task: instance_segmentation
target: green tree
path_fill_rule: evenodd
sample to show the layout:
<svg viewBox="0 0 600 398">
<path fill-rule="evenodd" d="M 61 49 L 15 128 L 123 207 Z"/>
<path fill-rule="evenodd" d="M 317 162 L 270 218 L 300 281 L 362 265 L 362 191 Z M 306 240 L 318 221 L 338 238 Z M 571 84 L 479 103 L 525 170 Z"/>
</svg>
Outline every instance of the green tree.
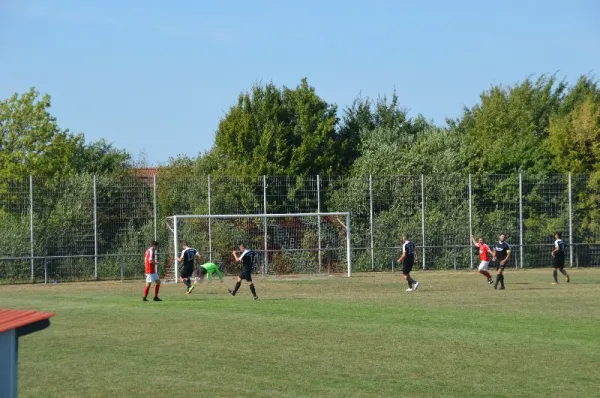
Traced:
<svg viewBox="0 0 600 398">
<path fill-rule="evenodd" d="M 386 96 L 380 97 L 375 100 L 367 97 L 366 99 L 360 98 L 355 99 L 352 105 L 343 110 L 343 113 L 338 130 L 338 134 L 342 143 L 339 147 L 340 155 L 343 170 L 348 170 L 361 155 L 361 148 L 363 140 L 366 140 L 373 131 L 380 128 L 387 128 L 394 129 L 402 127 L 408 133 L 407 129 L 415 128 L 420 129 L 419 125 L 407 117 L 407 110 L 401 107 L 396 92 L 394 91 L 389 102 Z M 418 121 L 425 120 L 419 117 Z"/>
<path fill-rule="evenodd" d="M 561 172 L 585 173 L 585 176 L 574 176 L 574 191 L 576 208 L 575 217 L 579 227 L 577 232 L 587 242 L 600 242 L 600 210 L 598 204 L 600 200 L 600 97 L 597 90 L 593 90 L 579 100 L 568 114 L 558 115 L 551 120 L 548 142 L 549 151 L 553 154 L 553 165 Z"/>
<path fill-rule="evenodd" d="M 87 144 L 80 143 L 72 159 L 72 168 L 76 171 L 97 174 L 117 172 L 125 170 L 130 167 L 131 155 L 126 151 L 115 147 L 104 139 L 99 139 L 101 140 Z"/>
<path fill-rule="evenodd" d="M 548 135 L 549 122 L 552 115 L 560 109 L 561 100 L 565 93 L 567 86 L 564 82 L 557 82 L 555 77 L 542 76 L 534 82 L 528 78 L 522 82 L 511 87 L 495 86 L 481 94 L 481 102 L 470 109 L 466 109 L 457 127 L 466 135 L 467 145 L 462 146 L 462 155 L 468 167 L 468 171 L 478 174 L 510 174 L 521 170 L 537 173 L 546 173 L 552 170 L 550 155 L 544 142 Z"/>
<path fill-rule="evenodd" d="M 590 94 L 582 99 L 568 114 L 558 115 L 552 118 L 549 129 L 548 147 L 553 156 L 552 161 L 555 168 L 561 172 L 587 173 L 592 172 L 600 172 L 600 100 L 596 99 L 594 94 Z"/>
<path fill-rule="evenodd" d="M 237 105 L 233 106 L 221 121 L 216 134 L 215 145 L 222 157 L 224 165 L 234 166 L 237 170 L 229 170 L 230 174 L 236 172 L 248 175 L 267 174 L 271 175 L 284 174 L 311 175 L 323 173 L 334 173 L 339 171 L 341 162 L 338 156 L 337 148 L 340 143 L 340 137 L 336 132 L 336 106 L 329 104 L 317 96 L 314 88 L 308 85 L 307 79 L 303 79 L 295 89 L 284 88 L 279 90 L 272 82 L 265 85 L 257 84 L 252 87 L 251 91 L 240 94 Z"/>
<path fill-rule="evenodd" d="M 73 135 L 67 130 L 61 130 L 58 126 L 55 119 L 48 111 L 51 105 L 51 100 L 48 94 L 39 99 L 39 92 L 32 88 L 27 92 L 21 95 L 15 94 L 6 100 L 0 101 L 0 178 L 5 179 L 21 178 L 28 175 L 48 177 L 54 177 L 71 170 L 73 155 L 82 144 L 84 139 L 82 135 Z"/>
</svg>

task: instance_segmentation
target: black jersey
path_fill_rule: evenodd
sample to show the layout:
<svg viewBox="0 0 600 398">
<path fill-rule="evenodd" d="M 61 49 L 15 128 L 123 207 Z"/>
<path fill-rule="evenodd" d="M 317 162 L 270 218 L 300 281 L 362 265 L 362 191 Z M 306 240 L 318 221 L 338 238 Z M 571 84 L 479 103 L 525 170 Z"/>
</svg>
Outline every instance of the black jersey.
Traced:
<svg viewBox="0 0 600 398">
<path fill-rule="evenodd" d="M 555 248 L 559 248 L 558 249 L 555 255 L 558 257 L 564 257 L 566 249 L 566 243 L 560 239 L 557 239 L 555 242 Z"/>
<path fill-rule="evenodd" d="M 197 250 L 193 248 L 187 248 L 182 252 L 181 256 L 183 259 L 183 266 L 186 267 L 193 267 L 194 265 L 195 258 L 197 253 Z"/>
<path fill-rule="evenodd" d="M 241 255 L 239 258 L 241 261 L 243 266 L 243 270 L 246 271 L 251 271 L 253 266 L 253 260 L 257 253 L 250 250 L 245 250 Z"/>
<path fill-rule="evenodd" d="M 504 260 L 508 255 L 508 253 L 511 249 L 508 243 L 504 242 L 497 242 L 494 247 L 495 254 L 496 260 L 500 261 Z"/>
<path fill-rule="evenodd" d="M 415 253 L 415 244 L 409 241 L 407 241 L 403 244 L 402 249 L 403 253 L 405 253 L 406 257 L 405 256 L 405 261 L 414 261 Z"/>
</svg>

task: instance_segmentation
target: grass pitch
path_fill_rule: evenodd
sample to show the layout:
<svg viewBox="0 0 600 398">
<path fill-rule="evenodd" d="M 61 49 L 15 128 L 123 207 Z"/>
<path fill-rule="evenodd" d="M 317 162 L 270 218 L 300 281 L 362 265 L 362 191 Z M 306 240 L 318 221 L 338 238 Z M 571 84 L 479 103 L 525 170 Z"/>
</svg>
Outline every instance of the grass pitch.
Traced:
<svg viewBox="0 0 600 398">
<path fill-rule="evenodd" d="M 245 282 L 236 297 L 230 297 L 226 289 L 233 286 L 233 279 L 199 285 L 190 296 L 184 295 L 182 284 L 161 286 L 162 302 L 141 302 L 144 281 L 59 284 L 55 285 L 0 286 L 0 307 L 37 309 L 56 312 L 49 329 L 20 339 L 19 392 L 21 397 L 180 397 L 385 396 L 600 396 L 600 269 L 570 270 L 573 282 L 552 286 L 551 270 L 506 271 L 507 290 L 496 291 L 474 272 L 414 272 L 422 284 L 417 292 L 408 293 L 399 273 L 358 274 L 349 279 L 340 276 L 309 279 L 255 280 L 260 299 L 253 302 Z"/>
</svg>

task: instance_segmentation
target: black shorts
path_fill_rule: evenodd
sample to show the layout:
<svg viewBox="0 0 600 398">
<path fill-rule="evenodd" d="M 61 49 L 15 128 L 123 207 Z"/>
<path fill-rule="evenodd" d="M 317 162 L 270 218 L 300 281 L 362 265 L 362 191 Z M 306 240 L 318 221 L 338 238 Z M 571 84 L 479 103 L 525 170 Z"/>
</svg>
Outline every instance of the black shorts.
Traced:
<svg viewBox="0 0 600 398">
<path fill-rule="evenodd" d="M 184 278 L 189 278 L 189 277 L 193 276 L 194 268 L 193 266 L 184 266 L 182 269 L 181 273 L 181 277 Z"/>
<path fill-rule="evenodd" d="M 252 270 L 250 269 L 243 269 L 239 276 L 239 278 L 245 280 L 249 282 L 252 282 Z"/>
<path fill-rule="evenodd" d="M 553 258 L 553 267 L 556 268 L 563 269 L 564 267 L 565 260 L 564 255 L 558 255 Z"/>
<path fill-rule="evenodd" d="M 402 272 L 404 275 L 408 275 L 412 270 L 414 264 L 414 260 L 411 260 L 405 259 L 402 264 Z"/>
</svg>

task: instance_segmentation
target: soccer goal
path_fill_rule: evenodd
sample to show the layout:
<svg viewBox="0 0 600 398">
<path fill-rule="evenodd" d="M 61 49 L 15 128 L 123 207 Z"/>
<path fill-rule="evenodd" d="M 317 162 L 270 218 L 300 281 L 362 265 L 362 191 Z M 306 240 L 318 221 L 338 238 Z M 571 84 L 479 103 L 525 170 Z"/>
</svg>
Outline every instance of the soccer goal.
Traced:
<svg viewBox="0 0 600 398">
<path fill-rule="evenodd" d="M 325 274 L 345 273 L 351 277 L 351 239 L 350 216 L 348 212 L 267 214 L 203 215 L 176 215 L 167 217 L 167 225 L 170 231 L 169 253 L 171 258 L 164 278 L 166 282 L 179 281 L 179 265 L 176 259 L 181 253 L 181 241 L 185 240 L 192 247 L 197 249 L 204 262 L 216 263 L 224 273 L 238 274 L 240 265 L 235 263 L 231 252 L 242 244 L 257 254 L 254 258 L 254 272 L 262 275 Z"/>
</svg>

